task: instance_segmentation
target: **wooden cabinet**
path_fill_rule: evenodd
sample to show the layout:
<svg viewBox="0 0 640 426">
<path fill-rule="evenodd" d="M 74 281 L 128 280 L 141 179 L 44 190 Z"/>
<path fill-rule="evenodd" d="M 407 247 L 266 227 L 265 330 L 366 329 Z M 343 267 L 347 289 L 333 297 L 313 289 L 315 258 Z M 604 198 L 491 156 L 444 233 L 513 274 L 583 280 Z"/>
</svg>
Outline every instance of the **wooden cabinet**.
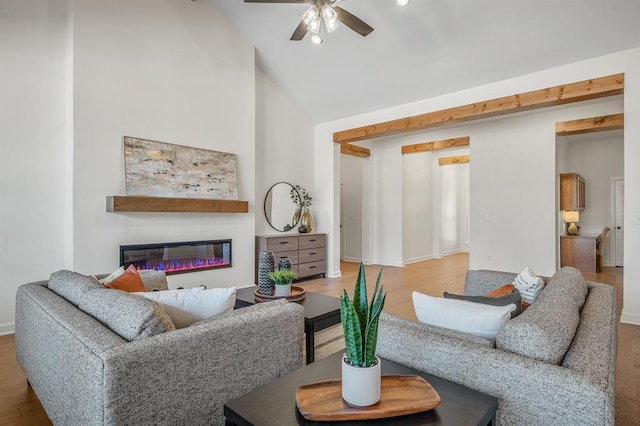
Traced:
<svg viewBox="0 0 640 426">
<path fill-rule="evenodd" d="M 292 267 L 298 279 L 309 277 L 326 273 L 326 250 L 325 248 L 326 234 L 305 234 L 293 235 L 281 236 L 256 236 L 255 280 L 257 281 L 258 260 L 260 252 L 265 250 L 273 252 L 276 268 L 280 259 L 287 258 L 291 261 Z"/>
<path fill-rule="evenodd" d="M 573 235 L 560 236 L 561 267 L 567 266 L 571 266 L 583 272 L 592 273 L 596 273 L 597 243 L 597 235 L 586 234 L 586 235 L 571 236 Z"/>
<path fill-rule="evenodd" d="M 560 210 L 582 211 L 585 207 L 585 182 L 583 177 L 576 173 L 565 173 L 560 175 Z"/>
</svg>

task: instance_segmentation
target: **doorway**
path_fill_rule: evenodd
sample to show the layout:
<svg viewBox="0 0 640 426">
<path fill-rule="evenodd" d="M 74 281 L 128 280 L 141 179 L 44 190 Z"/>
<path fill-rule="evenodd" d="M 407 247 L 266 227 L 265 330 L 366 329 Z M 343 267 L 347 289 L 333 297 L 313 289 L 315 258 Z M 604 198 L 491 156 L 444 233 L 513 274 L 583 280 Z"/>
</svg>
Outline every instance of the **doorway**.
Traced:
<svg viewBox="0 0 640 426">
<path fill-rule="evenodd" d="M 612 201 L 613 233 L 611 233 L 611 240 L 609 245 L 610 249 L 610 256 L 611 266 L 622 267 L 624 258 L 623 253 L 624 229 L 624 178 L 612 178 Z"/>
</svg>

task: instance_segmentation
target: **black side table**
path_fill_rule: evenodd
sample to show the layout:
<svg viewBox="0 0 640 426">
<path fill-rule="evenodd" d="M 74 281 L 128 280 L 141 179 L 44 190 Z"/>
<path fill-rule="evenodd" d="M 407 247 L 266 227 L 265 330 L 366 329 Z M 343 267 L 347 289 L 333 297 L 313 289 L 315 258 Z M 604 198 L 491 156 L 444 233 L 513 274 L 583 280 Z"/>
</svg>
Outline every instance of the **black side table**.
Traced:
<svg viewBox="0 0 640 426">
<path fill-rule="evenodd" d="M 307 365 L 315 361 L 315 333 L 332 326 L 340 323 L 340 299 L 335 297 L 315 293 L 307 292 L 305 299 L 299 302 L 294 302 L 301 304 L 304 309 L 305 324 L 304 327 L 305 332 L 306 360 Z M 235 309 L 250 306 L 257 302 L 254 297 L 255 286 L 237 289 Z"/>
</svg>

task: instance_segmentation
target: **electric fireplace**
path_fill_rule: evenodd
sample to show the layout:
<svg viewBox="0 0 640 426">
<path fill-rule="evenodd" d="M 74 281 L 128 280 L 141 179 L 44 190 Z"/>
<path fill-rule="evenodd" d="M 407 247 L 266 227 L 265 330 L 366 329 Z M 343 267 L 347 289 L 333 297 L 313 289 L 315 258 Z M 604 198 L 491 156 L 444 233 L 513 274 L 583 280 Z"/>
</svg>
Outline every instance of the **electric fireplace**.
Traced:
<svg viewBox="0 0 640 426">
<path fill-rule="evenodd" d="M 174 274 L 229 267 L 232 266 L 231 254 L 232 242 L 232 239 L 214 240 L 130 245 L 120 245 L 120 265 L 126 268 L 132 264 L 137 270 L 150 269 L 163 271 L 167 274 Z"/>
</svg>

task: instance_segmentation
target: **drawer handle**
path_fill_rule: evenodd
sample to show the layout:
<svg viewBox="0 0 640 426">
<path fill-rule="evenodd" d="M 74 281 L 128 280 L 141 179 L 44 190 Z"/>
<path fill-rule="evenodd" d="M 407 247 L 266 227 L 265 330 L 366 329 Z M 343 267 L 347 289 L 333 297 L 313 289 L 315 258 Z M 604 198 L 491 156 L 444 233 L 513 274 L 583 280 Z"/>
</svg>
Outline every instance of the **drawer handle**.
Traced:
<svg viewBox="0 0 640 426">
<path fill-rule="evenodd" d="M 288 256 L 282 256 L 278 259 L 288 259 Z"/>
<path fill-rule="evenodd" d="M 317 239 L 311 239 L 308 241 L 313 242 L 317 241 L 315 240 Z"/>
<path fill-rule="evenodd" d="M 278 243 L 282 245 L 283 244 L 288 244 L 288 241 L 282 241 Z"/>
<path fill-rule="evenodd" d="M 314 269 L 317 267 L 315 266 L 310 266 L 309 269 Z"/>
<path fill-rule="evenodd" d="M 309 253 L 310 257 L 311 255 L 315 255 L 318 253 L 314 252 Z"/>
</svg>

